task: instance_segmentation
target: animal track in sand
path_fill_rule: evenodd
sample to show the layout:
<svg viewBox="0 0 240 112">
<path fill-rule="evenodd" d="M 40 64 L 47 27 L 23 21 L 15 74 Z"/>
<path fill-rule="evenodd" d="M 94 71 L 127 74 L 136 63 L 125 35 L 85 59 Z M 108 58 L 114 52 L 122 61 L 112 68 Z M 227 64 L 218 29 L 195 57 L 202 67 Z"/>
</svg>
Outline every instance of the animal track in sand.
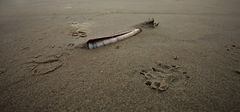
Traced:
<svg viewBox="0 0 240 112">
<path fill-rule="evenodd" d="M 170 87 L 177 86 L 182 86 L 186 80 L 186 79 L 190 78 L 187 74 L 186 76 L 187 72 L 182 70 L 184 69 L 183 68 L 179 66 L 173 65 L 168 65 L 160 63 L 155 67 L 150 68 L 152 69 L 147 70 L 143 70 L 139 73 L 142 74 L 145 78 L 145 84 L 153 89 L 161 91 L 165 91 L 166 90 Z"/>
<path fill-rule="evenodd" d="M 229 58 L 237 62 L 240 62 L 239 58 L 240 52 L 240 46 L 237 44 L 229 44 L 224 46 L 226 50 L 226 53 L 228 57 Z"/>
<path fill-rule="evenodd" d="M 30 62 L 31 66 L 31 71 L 33 75 L 44 75 L 54 71 L 60 68 L 60 66 L 61 68 L 63 64 L 61 60 L 59 60 L 59 58 L 55 56 L 51 56 L 49 57 L 39 57 L 34 59 Z"/>
<path fill-rule="evenodd" d="M 237 53 L 239 53 L 240 46 L 238 46 L 234 44 L 230 45 L 226 45 L 225 47 L 228 52 Z"/>
</svg>

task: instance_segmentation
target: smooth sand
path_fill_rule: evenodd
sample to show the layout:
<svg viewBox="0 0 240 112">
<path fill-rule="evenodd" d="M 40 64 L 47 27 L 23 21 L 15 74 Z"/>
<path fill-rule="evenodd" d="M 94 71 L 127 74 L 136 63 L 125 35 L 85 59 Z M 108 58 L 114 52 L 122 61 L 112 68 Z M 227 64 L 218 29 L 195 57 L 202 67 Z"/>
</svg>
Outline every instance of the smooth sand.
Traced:
<svg viewBox="0 0 240 112">
<path fill-rule="evenodd" d="M 148 111 L 163 112 L 190 112 L 194 111 L 223 112 L 235 112 L 240 111 L 240 76 L 239 72 L 240 68 L 240 0 L 117 0 L 0 0 L 0 7 L 0 111 L 3 112 L 42 112 L 46 111 L 67 112 L 110 111 L 108 112 L 123 111 L 127 112 L 131 111 L 144 112 Z M 127 29 L 132 26 L 149 18 L 155 18 L 156 21 L 160 22 L 159 27 L 151 30 L 144 30 L 141 34 L 115 44 L 92 50 L 81 49 L 75 46 L 81 45 L 89 39 L 102 36 L 107 36 Z M 181 78 L 173 83 L 166 91 L 160 92 L 145 85 L 144 81 L 147 80 L 139 73 L 143 70 L 154 67 L 159 63 L 179 66 L 184 70 L 186 78 Z M 71 32 L 75 25 L 89 35 L 85 38 L 80 38 L 72 37 Z M 38 60 L 33 63 L 32 60 Z"/>
</svg>

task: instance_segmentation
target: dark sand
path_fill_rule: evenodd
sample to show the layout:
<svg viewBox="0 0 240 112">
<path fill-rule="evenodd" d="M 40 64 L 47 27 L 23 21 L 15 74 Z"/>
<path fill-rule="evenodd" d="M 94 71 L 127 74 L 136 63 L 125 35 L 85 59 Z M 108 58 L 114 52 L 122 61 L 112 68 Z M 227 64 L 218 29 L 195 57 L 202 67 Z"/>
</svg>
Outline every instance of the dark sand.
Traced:
<svg viewBox="0 0 240 112">
<path fill-rule="evenodd" d="M 117 0 L 0 0 L 0 7 L 0 112 L 42 112 L 46 111 L 53 112 L 73 112 L 104 111 L 114 112 L 121 111 L 127 112 L 131 111 L 144 112 L 148 111 L 161 112 L 190 112 L 194 111 L 207 112 L 240 112 L 240 106 L 240 6 L 240 0 Z M 129 27 L 149 18 L 155 18 L 156 21 L 160 22 L 159 27 L 151 30 L 145 30 L 137 36 L 128 39 L 115 44 L 92 50 L 81 49 L 77 47 L 91 38 L 117 33 L 129 28 Z M 174 81 L 166 91 L 162 92 L 152 89 L 144 83 L 147 79 L 139 72 L 156 66 L 160 63 L 167 65 L 180 66 L 182 71 L 167 72 L 171 74 L 176 74 L 181 77 Z M 87 32 L 88 37 L 82 38 L 72 37 L 71 33 L 74 25 L 83 31 Z"/>
</svg>

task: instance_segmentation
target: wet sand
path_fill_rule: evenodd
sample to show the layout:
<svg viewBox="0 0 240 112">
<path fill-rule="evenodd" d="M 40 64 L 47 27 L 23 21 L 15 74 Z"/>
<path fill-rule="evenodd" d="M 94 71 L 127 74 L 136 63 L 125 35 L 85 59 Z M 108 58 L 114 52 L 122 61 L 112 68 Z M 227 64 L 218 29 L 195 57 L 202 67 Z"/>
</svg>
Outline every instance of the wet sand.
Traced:
<svg viewBox="0 0 240 112">
<path fill-rule="evenodd" d="M 236 0 L 156 0 L 149 1 L 141 0 L 123 0 L 119 1 L 107 0 L 40 0 L 0 0 L 0 7 L 0 110 L 3 112 L 41 112 L 45 111 L 68 112 L 109 111 L 132 111 L 143 112 L 147 111 L 160 112 L 190 112 L 194 111 L 207 112 L 235 112 L 240 111 L 240 20 L 240 1 Z M 117 43 L 96 49 L 90 50 L 80 48 L 78 47 L 89 39 L 113 34 L 124 31 L 132 26 L 153 17 L 160 25 L 154 29 L 147 29 L 135 36 Z M 151 86 L 148 81 L 159 79 L 162 85 L 162 78 L 154 78 L 156 77 L 173 77 L 166 90 L 162 91 Z M 77 28 L 87 33 L 87 37 L 78 37 L 72 36 L 72 31 Z"/>
</svg>

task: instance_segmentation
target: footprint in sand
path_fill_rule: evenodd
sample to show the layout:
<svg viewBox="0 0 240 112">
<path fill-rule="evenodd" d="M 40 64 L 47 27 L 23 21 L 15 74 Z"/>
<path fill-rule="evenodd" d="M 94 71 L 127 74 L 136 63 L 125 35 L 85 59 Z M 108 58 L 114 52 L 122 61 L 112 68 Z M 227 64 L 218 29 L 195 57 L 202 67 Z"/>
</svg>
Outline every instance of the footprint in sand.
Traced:
<svg viewBox="0 0 240 112">
<path fill-rule="evenodd" d="M 77 23 L 79 22 L 74 22 L 69 26 L 71 26 L 71 30 L 70 31 L 72 36 L 75 37 L 83 37 L 81 38 L 87 37 L 87 31 L 89 34 L 90 30 L 89 30 L 93 23 L 91 22 Z"/>
<path fill-rule="evenodd" d="M 240 46 L 238 46 L 234 44 L 230 45 L 226 45 L 225 47 L 227 51 L 232 52 L 237 52 L 240 48 Z"/>
<path fill-rule="evenodd" d="M 54 56 L 50 56 L 48 57 L 38 57 L 34 59 L 30 62 L 31 70 L 32 74 L 35 75 L 44 75 L 54 71 L 60 68 L 60 66 L 61 68 L 63 64 L 62 62 L 59 58 L 59 57 Z"/>
<path fill-rule="evenodd" d="M 227 52 L 226 52 L 229 57 L 230 55 L 230 58 L 237 62 L 239 62 L 240 60 L 239 61 L 240 50 L 240 46 L 236 44 L 228 44 L 230 45 L 225 45 L 225 48 Z"/>
<path fill-rule="evenodd" d="M 161 91 L 164 91 L 168 89 L 169 87 L 174 86 L 181 86 L 185 81 L 186 83 L 186 79 L 191 78 L 185 74 L 187 74 L 187 72 L 182 70 L 182 67 L 174 65 L 168 65 L 160 63 L 155 67 L 153 67 L 149 70 L 143 70 L 139 73 L 142 74 L 145 78 L 145 84 L 153 89 Z"/>
</svg>

